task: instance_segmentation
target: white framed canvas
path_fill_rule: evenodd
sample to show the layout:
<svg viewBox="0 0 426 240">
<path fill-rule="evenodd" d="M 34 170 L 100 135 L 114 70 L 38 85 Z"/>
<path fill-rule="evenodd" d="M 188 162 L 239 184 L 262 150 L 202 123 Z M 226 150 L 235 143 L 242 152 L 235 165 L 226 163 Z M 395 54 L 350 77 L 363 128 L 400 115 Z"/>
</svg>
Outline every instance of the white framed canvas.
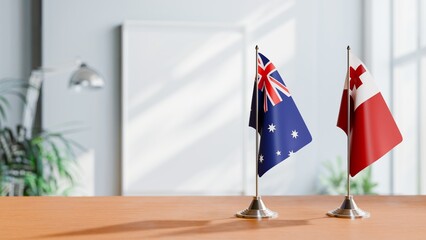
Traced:
<svg viewBox="0 0 426 240">
<path fill-rule="evenodd" d="M 246 72 L 246 41 L 244 29 L 236 26 L 209 24 L 144 22 L 124 22 L 122 29 L 122 195 L 237 195 L 243 193 L 246 175 L 245 157 L 247 148 L 246 133 L 248 118 L 250 87 L 253 83 L 248 78 Z"/>
</svg>

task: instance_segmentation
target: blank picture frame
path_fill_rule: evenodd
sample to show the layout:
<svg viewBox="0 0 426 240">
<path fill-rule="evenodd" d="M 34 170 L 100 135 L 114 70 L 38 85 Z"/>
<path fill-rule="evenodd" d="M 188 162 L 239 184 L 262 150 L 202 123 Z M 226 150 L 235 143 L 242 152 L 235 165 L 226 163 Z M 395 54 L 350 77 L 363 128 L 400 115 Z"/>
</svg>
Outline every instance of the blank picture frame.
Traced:
<svg viewBox="0 0 426 240">
<path fill-rule="evenodd" d="M 246 175 L 245 164 L 247 145 L 245 134 L 247 128 L 250 102 L 246 101 L 251 92 L 246 72 L 246 35 L 243 27 L 204 23 L 198 24 L 193 23 L 139 22 L 127 21 L 122 26 L 122 87 L 121 91 L 122 151 L 122 195 L 243 195 Z"/>
</svg>

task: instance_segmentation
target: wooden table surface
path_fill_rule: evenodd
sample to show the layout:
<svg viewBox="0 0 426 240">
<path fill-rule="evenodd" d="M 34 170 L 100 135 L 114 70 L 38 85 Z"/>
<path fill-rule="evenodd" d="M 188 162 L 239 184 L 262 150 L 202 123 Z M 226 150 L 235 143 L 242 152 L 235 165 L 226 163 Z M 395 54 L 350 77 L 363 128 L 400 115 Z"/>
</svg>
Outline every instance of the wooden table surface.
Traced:
<svg viewBox="0 0 426 240">
<path fill-rule="evenodd" d="M 262 197 L 265 203 L 270 209 L 279 212 L 279 218 L 268 220 L 256 220 L 240 219 L 233 216 L 236 212 L 249 206 L 252 197 L 234 197 L 68 197 L 0 197 L 0 239 L 222 239 L 354 239 L 358 240 L 373 239 L 426 239 L 426 196 L 356 196 L 355 199 L 359 207 L 371 213 L 371 218 L 352 220 L 326 217 L 325 213 L 339 206 L 343 200 L 343 196 L 312 196 Z"/>
</svg>

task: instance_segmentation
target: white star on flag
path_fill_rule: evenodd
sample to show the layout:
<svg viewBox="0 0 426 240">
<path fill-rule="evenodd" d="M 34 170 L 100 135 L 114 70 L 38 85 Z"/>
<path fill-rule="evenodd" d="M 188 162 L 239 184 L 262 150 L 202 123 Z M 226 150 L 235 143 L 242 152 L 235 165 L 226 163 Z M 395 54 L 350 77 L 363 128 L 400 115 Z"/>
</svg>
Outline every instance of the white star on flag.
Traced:
<svg viewBox="0 0 426 240">
<path fill-rule="evenodd" d="M 260 155 L 259 158 L 260 163 L 262 163 L 264 160 L 264 156 L 262 155 Z"/>
<path fill-rule="evenodd" d="M 288 156 L 291 157 L 294 153 L 292 149 L 290 152 L 289 150 Z"/>
<path fill-rule="evenodd" d="M 298 132 L 295 130 L 293 130 L 291 134 L 293 138 L 297 138 L 298 136 Z"/>
<path fill-rule="evenodd" d="M 270 131 L 268 132 L 274 132 L 276 130 L 276 126 L 272 123 L 273 124 L 269 124 L 268 130 Z"/>
<path fill-rule="evenodd" d="M 277 151 L 276 154 L 277 156 L 281 156 L 281 151 Z"/>
</svg>

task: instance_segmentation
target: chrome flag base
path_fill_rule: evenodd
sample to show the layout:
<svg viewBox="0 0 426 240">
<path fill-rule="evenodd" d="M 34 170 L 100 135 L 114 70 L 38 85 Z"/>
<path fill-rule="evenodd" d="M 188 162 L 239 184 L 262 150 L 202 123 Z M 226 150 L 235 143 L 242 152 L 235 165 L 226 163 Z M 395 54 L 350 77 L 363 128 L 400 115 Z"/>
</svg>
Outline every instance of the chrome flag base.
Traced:
<svg viewBox="0 0 426 240">
<path fill-rule="evenodd" d="M 237 213 L 236 216 L 242 218 L 255 218 L 259 219 L 264 218 L 275 218 L 279 215 L 277 213 L 272 211 L 267 208 L 266 207 L 262 200 L 260 196 L 256 197 L 253 197 L 253 199 L 249 207 L 246 209 Z"/>
<path fill-rule="evenodd" d="M 354 219 L 357 218 L 368 218 L 370 217 L 370 213 L 364 211 L 357 207 L 352 195 L 348 196 L 345 196 L 345 199 L 342 204 L 341 207 L 327 213 L 327 215 L 331 217 L 346 218 Z"/>
</svg>

